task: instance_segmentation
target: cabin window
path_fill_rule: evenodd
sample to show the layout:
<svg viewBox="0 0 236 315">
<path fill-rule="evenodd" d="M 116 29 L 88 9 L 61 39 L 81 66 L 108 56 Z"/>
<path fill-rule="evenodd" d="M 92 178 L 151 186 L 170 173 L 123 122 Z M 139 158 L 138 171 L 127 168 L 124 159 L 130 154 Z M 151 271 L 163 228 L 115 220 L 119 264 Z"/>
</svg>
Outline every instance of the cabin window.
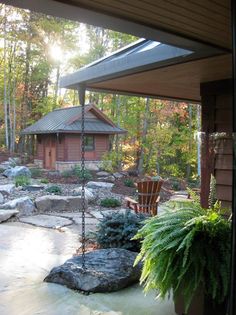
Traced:
<svg viewBox="0 0 236 315">
<path fill-rule="evenodd" d="M 41 144 L 42 143 L 42 139 L 38 134 L 37 139 L 38 144 Z"/>
<path fill-rule="evenodd" d="M 85 151 L 94 151 L 95 148 L 94 143 L 94 136 L 85 136 Z"/>
</svg>

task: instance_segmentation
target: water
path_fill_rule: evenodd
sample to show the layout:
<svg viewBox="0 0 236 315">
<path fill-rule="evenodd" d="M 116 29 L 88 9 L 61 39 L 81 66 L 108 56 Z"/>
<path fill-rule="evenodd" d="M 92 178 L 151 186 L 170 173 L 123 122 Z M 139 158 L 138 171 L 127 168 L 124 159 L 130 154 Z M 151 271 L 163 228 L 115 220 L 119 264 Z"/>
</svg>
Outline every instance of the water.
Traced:
<svg viewBox="0 0 236 315">
<path fill-rule="evenodd" d="M 86 296 L 59 285 L 42 282 L 44 278 L 51 268 L 62 263 L 72 256 L 79 244 L 76 230 L 69 228 L 64 233 L 58 231 L 34 227 L 20 223 L 6 223 L 0 225 L 0 315 L 175 315 L 173 303 L 170 299 L 163 301 L 155 298 L 154 292 L 145 296 L 142 291 L 142 288 L 137 285 L 128 288 L 117 292 L 106 294 L 93 294 Z"/>
</svg>

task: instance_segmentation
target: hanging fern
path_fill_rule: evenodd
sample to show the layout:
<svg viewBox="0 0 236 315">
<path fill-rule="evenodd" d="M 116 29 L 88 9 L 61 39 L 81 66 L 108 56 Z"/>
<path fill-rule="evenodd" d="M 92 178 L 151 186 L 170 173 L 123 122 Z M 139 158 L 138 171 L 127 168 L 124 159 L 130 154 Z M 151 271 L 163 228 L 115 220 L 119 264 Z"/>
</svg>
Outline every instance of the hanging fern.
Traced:
<svg viewBox="0 0 236 315">
<path fill-rule="evenodd" d="M 165 211 L 162 215 L 151 218 L 137 234 L 134 239 L 143 239 L 140 253 L 136 259 L 136 263 L 142 260 L 144 265 L 143 266 L 141 281 L 144 285 L 146 291 L 153 289 L 159 290 L 159 295 L 163 298 L 172 291 L 175 300 L 182 294 L 185 300 L 185 309 L 188 310 L 192 299 L 195 293 L 199 288 L 203 288 L 206 294 L 219 303 L 223 302 L 227 296 L 229 287 L 230 240 L 230 222 L 223 218 L 220 213 L 221 207 L 218 201 L 211 209 L 203 209 L 200 205 L 198 198 L 196 197 L 193 202 L 180 203 L 180 208 L 177 203 L 167 203 Z"/>
</svg>

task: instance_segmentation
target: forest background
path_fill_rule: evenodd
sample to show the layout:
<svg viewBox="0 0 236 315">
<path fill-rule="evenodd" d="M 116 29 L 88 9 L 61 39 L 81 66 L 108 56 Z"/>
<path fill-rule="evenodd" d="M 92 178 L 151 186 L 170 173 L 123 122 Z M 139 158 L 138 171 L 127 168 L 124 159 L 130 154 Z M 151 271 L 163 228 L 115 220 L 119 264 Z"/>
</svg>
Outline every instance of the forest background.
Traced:
<svg viewBox="0 0 236 315">
<path fill-rule="evenodd" d="M 11 7 L 0 4 L 0 148 L 32 157 L 34 148 L 34 138 L 30 136 L 22 136 L 19 132 L 56 108 L 79 105 L 77 91 L 59 89 L 59 82 L 60 76 L 73 72 L 85 65 L 137 40 L 134 36 L 119 33 L 105 29 Z M 169 177 L 185 178 L 189 181 L 194 180 L 198 177 L 199 146 L 197 139 L 197 132 L 200 128 L 200 106 L 187 103 L 111 94 L 86 92 L 86 101 L 94 103 L 110 117 L 117 124 L 128 131 L 125 136 L 118 136 L 113 139 L 113 149 L 109 155 L 103 158 L 111 160 L 114 168 L 124 167 L 134 169 L 140 173 L 144 173 Z"/>
</svg>

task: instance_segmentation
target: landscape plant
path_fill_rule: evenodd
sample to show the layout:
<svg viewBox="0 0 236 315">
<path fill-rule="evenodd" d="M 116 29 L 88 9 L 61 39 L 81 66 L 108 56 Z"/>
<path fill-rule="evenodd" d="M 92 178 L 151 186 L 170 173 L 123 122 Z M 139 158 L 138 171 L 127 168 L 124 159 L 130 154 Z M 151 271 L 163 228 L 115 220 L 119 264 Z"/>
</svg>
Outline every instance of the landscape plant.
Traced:
<svg viewBox="0 0 236 315">
<path fill-rule="evenodd" d="M 143 240 L 141 250 L 136 260 L 136 265 L 139 261 L 143 261 L 143 268 L 140 282 L 144 285 L 146 291 L 153 289 L 158 290 L 160 296 L 163 298 L 172 292 L 175 302 L 180 296 L 184 296 L 185 308 L 186 313 L 197 290 L 203 290 L 204 294 L 217 304 L 223 302 L 227 299 L 229 287 L 231 224 L 222 214 L 221 203 L 217 201 L 212 208 L 206 209 L 202 208 L 196 195 L 192 195 L 194 199 L 192 202 L 181 203 L 178 207 L 178 202 L 173 205 L 167 203 L 163 214 L 152 218 L 147 221 L 134 238 L 134 240 Z"/>
<path fill-rule="evenodd" d="M 30 170 L 32 178 L 37 178 L 42 176 L 42 169 L 38 168 L 30 168 Z"/>
<path fill-rule="evenodd" d="M 114 198 L 105 198 L 101 200 L 100 205 L 103 207 L 111 207 L 113 208 L 121 206 L 121 202 L 118 199 Z"/>
<path fill-rule="evenodd" d="M 124 180 L 124 185 L 128 187 L 135 187 L 134 182 L 131 178 L 128 178 Z"/>
<path fill-rule="evenodd" d="M 29 177 L 21 175 L 16 177 L 15 178 L 15 186 L 17 187 L 21 186 L 23 187 L 29 185 L 31 181 Z"/>
<path fill-rule="evenodd" d="M 95 233 L 95 239 L 101 248 L 122 248 L 133 251 L 139 251 L 140 247 L 140 240 L 132 240 L 133 236 L 135 235 L 142 225 L 147 216 L 143 214 L 136 214 L 132 213 L 128 209 L 125 213 L 121 213 L 117 211 L 112 211 L 112 213 L 104 214 L 97 227 L 97 231 Z"/>
<path fill-rule="evenodd" d="M 47 178 L 43 178 L 39 181 L 43 184 L 48 184 L 49 182 L 49 180 Z"/>
<path fill-rule="evenodd" d="M 78 165 L 76 165 L 73 169 L 73 171 L 74 175 L 78 177 L 81 180 L 90 180 L 92 179 L 92 175 L 90 171 L 89 170 L 85 168 L 83 172 L 82 168 Z"/>
<path fill-rule="evenodd" d="M 52 194 L 61 195 L 62 193 L 62 191 L 60 187 L 56 185 L 55 185 L 48 187 L 46 190 L 47 192 Z"/>
</svg>

